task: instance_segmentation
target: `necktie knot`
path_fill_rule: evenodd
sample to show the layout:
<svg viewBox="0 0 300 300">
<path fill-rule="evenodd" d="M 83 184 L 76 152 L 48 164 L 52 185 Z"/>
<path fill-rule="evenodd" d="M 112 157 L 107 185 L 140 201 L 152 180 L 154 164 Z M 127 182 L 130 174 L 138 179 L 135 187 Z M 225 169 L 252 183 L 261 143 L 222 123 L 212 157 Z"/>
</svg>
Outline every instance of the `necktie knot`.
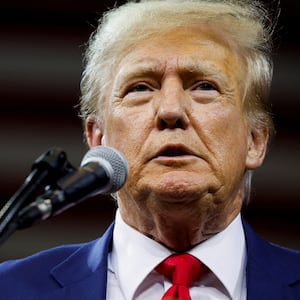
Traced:
<svg viewBox="0 0 300 300">
<path fill-rule="evenodd" d="M 203 273 L 205 268 L 198 259 L 187 253 L 183 253 L 185 254 L 172 255 L 167 258 L 161 264 L 157 266 L 156 270 L 163 275 L 171 280 L 173 284 L 171 288 L 167 291 L 162 299 L 180 299 L 187 300 L 191 299 L 189 293 L 189 287 L 197 280 L 198 280 Z"/>
</svg>

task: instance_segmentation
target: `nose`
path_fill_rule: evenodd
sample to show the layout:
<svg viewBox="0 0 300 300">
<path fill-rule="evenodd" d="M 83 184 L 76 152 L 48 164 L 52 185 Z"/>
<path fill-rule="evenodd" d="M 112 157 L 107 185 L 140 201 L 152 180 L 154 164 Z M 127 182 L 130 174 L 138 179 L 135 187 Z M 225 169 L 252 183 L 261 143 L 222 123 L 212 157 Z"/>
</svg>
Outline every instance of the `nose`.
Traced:
<svg viewBox="0 0 300 300">
<path fill-rule="evenodd" d="M 156 120 L 155 120 L 157 128 L 160 130 L 169 129 L 176 129 L 174 128 L 186 129 L 190 122 L 188 114 L 189 105 L 189 101 L 186 95 L 181 83 L 177 80 L 170 81 L 162 86 L 159 96 L 156 103 L 157 107 Z"/>
</svg>

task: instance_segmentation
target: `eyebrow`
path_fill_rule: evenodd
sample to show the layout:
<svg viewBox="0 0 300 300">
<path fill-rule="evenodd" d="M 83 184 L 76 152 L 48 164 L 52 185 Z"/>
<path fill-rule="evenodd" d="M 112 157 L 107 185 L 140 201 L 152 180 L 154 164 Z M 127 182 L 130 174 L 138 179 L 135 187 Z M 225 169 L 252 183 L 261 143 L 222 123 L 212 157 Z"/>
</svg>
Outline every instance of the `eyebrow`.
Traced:
<svg viewBox="0 0 300 300">
<path fill-rule="evenodd" d="M 162 67 L 159 61 L 155 59 L 151 58 L 144 58 L 133 63 L 133 67 L 124 71 L 123 72 L 121 67 L 121 72 L 119 72 L 118 76 L 124 80 L 136 77 L 141 77 L 147 75 L 155 74 L 162 75 L 164 72 L 164 67 Z"/>
<path fill-rule="evenodd" d="M 179 62 L 177 59 L 177 66 L 176 68 L 179 75 L 184 76 L 201 76 L 199 77 L 211 76 L 217 80 L 225 83 L 227 81 L 221 69 L 219 68 L 210 61 L 204 60 L 199 60 L 199 57 L 194 57 L 192 56 L 187 58 L 182 58 Z M 133 63 L 133 67 L 123 72 L 121 71 L 117 77 L 119 77 L 118 82 L 121 80 L 122 82 L 135 78 L 146 76 L 155 76 L 161 77 L 165 74 L 166 64 L 162 64 L 160 60 L 152 57 L 148 58 L 147 57 L 136 61 Z"/>
</svg>

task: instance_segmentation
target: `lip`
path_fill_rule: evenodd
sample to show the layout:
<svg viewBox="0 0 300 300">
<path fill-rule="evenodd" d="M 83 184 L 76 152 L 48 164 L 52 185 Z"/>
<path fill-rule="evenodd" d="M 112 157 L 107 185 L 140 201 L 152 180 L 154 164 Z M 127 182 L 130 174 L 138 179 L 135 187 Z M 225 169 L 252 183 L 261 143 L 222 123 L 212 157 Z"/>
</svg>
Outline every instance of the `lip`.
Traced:
<svg viewBox="0 0 300 300">
<path fill-rule="evenodd" d="M 165 145 L 161 148 L 157 152 L 152 158 L 152 159 L 165 160 L 170 161 L 188 159 L 196 157 L 198 157 L 194 151 L 184 145 L 180 144 L 167 144 L 169 145 Z"/>
</svg>

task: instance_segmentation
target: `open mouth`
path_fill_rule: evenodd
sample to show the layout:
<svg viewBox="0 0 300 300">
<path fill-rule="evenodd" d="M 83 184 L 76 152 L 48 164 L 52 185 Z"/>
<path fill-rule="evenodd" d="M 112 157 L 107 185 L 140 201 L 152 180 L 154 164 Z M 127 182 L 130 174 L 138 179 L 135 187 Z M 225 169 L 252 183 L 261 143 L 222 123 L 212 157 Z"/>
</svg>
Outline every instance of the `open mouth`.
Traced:
<svg viewBox="0 0 300 300">
<path fill-rule="evenodd" d="M 188 149 L 182 146 L 166 146 L 160 150 L 156 156 L 157 157 L 175 157 L 182 156 L 193 155 L 193 153 Z"/>
<path fill-rule="evenodd" d="M 186 155 L 190 154 L 185 151 L 178 149 L 168 149 L 159 154 L 159 156 L 164 156 L 171 157 L 180 156 Z"/>
</svg>

